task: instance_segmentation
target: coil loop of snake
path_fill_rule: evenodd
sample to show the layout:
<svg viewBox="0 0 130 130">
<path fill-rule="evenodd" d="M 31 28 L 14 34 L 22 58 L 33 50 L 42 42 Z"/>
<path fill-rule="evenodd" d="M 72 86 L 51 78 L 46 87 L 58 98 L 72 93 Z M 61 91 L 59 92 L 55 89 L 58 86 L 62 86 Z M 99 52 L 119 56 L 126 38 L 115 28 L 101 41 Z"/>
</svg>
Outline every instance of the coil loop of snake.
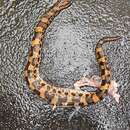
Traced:
<svg viewBox="0 0 130 130">
<path fill-rule="evenodd" d="M 99 40 L 96 46 L 96 51 L 95 49 L 96 54 L 96 58 L 101 72 L 101 83 L 98 90 L 95 92 L 87 92 L 80 89 L 80 87 L 76 87 L 73 89 L 67 88 L 63 88 L 52 86 L 45 81 L 40 77 L 39 71 L 39 67 L 41 60 L 42 41 L 45 33 L 48 27 L 56 16 L 63 10 L 67 8 L 71 5 L 71 0 L 58 0 L 48 11 L 41 19 L 36 26 L 34 36 L 32 40 L 32 43 L 31 48 L 29 52 L 28 60 L 27 64 L 25 68 L 25 79 L 30 89 L 35 93 L 50 103 L 53 109 L 54 109 L 58 106 L 64 106 L 66 107 L 71 106 L 75 107 L 76 106 L 84 107 L 90 105 L 90 104 L 94 104 L 102 100 L 107 93 L 110 86 L 111 80 L 111 72 L 108 66 L 107 58 L 104 55 L 102 47 L 103 44 L 109 42 L 118 40 L 122 37 L 117 36 L 113 37 L 105 37 Z"/>
</svg>

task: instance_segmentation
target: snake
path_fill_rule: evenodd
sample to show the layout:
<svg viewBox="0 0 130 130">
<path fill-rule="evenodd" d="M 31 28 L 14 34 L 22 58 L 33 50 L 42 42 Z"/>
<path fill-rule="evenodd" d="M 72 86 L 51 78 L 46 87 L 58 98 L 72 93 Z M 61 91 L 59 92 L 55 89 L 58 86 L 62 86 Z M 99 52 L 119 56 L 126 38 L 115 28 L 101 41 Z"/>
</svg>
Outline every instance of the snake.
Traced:
<svg viewBox="0 0 130 130">
<path fill-rule="evenodd" d="M 32 39 L 31 46 L 29 53 L 28 60 L 24 70 L 24 78 L 26 81 L 29 88 L 41 98 L 48 102 L 52 107 L 52 109 L 54 109 L 59 106 L 68 107 L 74 107 L 76 106 L 85 107 L 91 104 L 95 104 L 103 99 L 105 95 L 106 95 L 110 85 L 111 77 L 111 71 L 108 65 L 108 61 L 107 56 L 104 55 L 103 49 L 103 45 L 106 43 L 119 40 L 121 36 L 105 37 L 104 37 L 98 41 L 96 46 L 95 53 L 97 61 L 99 65 L 100 70 L 101 84 L 99 88 L 99 89 L 94 92 L 88 92 L 81 89 L 71 88 L 64 88 L 59 86 L 51 85 L 41 78 L 40 75 L 39 68 L 41 60 L 41 54 L 43 43 L 43 39 L 45 38 L 45 34 L 47 29 L 57 15 L 72 4 L 72 0 L 58 0 L 40 19 L 34 30 L 34 35 Z"/>
</svg>

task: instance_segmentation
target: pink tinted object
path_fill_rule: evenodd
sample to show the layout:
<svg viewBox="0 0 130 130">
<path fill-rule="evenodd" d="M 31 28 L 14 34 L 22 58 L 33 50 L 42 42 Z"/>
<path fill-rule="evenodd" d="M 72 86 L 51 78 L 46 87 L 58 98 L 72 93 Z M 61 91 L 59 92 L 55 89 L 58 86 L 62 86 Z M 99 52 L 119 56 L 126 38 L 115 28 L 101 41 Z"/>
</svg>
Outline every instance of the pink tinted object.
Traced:
<svg viewBox="0 0 130 130">
<path fill-rule="evenodd" d="M 90 79 L 84 76 L 81 78 L 81 79 L 74 83 L 75 90 L 76 89 L 81 89 L 79 88 L 86 86 L 84 85 L 88 86 L 91 86 L 99 88 L 101 84 L 101 78 L 98 76 L 92 76 Z M 119 102 L 120 95 L 117 93 L 118 89 L 117 90 L 118 84 L 113 80 L 112 79 L 110 86 L 108 90 L 108 95 L 112 96 L 116 101 L 116 102 L 120 103 Z"/>
</svg>

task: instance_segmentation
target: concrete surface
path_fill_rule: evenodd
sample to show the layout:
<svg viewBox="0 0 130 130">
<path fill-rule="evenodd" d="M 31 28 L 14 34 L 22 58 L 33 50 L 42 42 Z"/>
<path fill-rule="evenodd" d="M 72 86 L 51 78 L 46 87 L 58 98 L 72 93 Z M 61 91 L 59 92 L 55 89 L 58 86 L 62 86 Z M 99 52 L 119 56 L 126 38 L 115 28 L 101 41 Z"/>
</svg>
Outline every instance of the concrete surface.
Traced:
<svg viewBox="0 0 130 130">
<path fill-rule="evenodd" d="M 64 108 L 59 108 L 54 111 L 51 111 L 50 105 L 31 92 L 23 79 L 23 70 L 27 61 L 28 51 L 30 47 L 33 34 L 33 30 L 40 16 L 52 5 L 54 1 L 44 0 L 39 0 L 35 1 L 31 0 L 1 0 L 0 3 L 0 130 L 130 130 L 130 42 L 119 41 L 114 44 L 108 44 L 104 46 L 105 53 L 109 58 L 109 64 L 112 70 L 113 77 L 119 84 L 119 92 L 121 96 L 120 103 L 116 103 L 111 97 L 107 97 L 101 102 L 95 105 L 90 106 L 87 110 L 82 110 L 73 116 L 72 120 L 68 123 L 68 119 L 74 109 L 70 108 L 62 109 Z M 41 77 L 47 81 L 62 87 L 71 87 L 75 81 L 81 78 L 85 72 L 88 76 L 99 75 L 98 65 L 95 59 L 95 47 L 98 40 L 104 36 L 111 36 L 115 35 L 130 36 L 130 1 L 128 0 L 86 0 L 75 0 L 72 5 L 72 6 L 65 10 L 58 16 L 47 30 L 44 48 L 43 47 L 42 60 L 40 71 Z"/>
</svg>

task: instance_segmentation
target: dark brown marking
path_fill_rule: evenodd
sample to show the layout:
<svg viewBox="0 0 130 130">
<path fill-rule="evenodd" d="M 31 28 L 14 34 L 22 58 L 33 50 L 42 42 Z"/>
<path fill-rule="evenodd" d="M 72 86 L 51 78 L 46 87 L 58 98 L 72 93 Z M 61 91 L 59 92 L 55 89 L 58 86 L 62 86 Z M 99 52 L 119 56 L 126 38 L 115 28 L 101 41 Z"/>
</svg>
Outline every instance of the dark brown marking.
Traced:
<svg viewBox="0 0 130 130">
<path fill-rule="evenodd" d="M 37 74 L 33 74 L 34 79 L 38 78 L 37 77 Z"/>
<path fill-rule="evenodd" d="M 82 107 L 84 107 L 86 105 L 82 102 L 81 102 L 78 104 Z"/>
<path fill-rule="evenodd" d="M 105 57 L 105 61 L 107 64 L 108 59 L 106 55 L 103 57 Z"/>
<path fill-rule="evenodd" d="M 42 44 L 39 45 L 41 50 L 42 47 Z"/>
<path fill-rule="evenodd" d="M 111 74 L 107 74 L 107 78 L 111 77 Z"/>
<path fill-rule="evenodd" d="M 52 93 L 56 93 L 56 89 L 54 87 L 52 91 L 54 92 Z"/>
<path fill-rule="evenodd" d="M 81 93 L 79 93 L 80 98 L 83 94 Z"/>
<path fill-rule="evenodd" d="M 29 77 L 25 77 L 25 79 L 28 85 L 30 85 L 28 78 Z"/>
<path fill-rule="evenodd" d="M 30 64 L 30 62 L 28 61 L 25 67 L 25 72 L 27 70 L 28 73 L 28 68 Z"/>
<path fill-rule="evenodd" d="M 102 61 L 100 61 L 99 64 L 100 66 L 104 66 L 106 63 Z"/>
<path fill-rule="evenodd" d="M 41 50 L 39 50 L 38 54 L 40 55 L 41 54 Z"/>
<path fill-rule="evenodd" d="M 33 47 L 31 46 L 29 53 L 29 57 L 32 57 L 33 55 Z"/>
<path fill-rule="evenodd" d="M 40 58 L 38 58 L 38 63 L 40 60 Z"/>
<path fill-rule="evenodd" d="M 101 69 L 101 75 L 105 75 L 106 69 Z"/>
<path fill-rule="evenodd" d="M 32 39 L 33 42 L 36 38 L 35 33 Z"/>
<path fill-rule="evenodd" d="M 58 93 L 61 94 L 61 90 L 58 90 Z"/>
<path fill-rule="evenodd" d="M 34 72 L 35 73 L 38 71 L 35 69 Z"/>
<path fill-rule="evenodd" d="M 98 59 L 99 64 L 101 61 L 105 63 L 106 63 L 106 58 L 107 57 L 103 56 L 99 58 Z"/>
<path fill-rule="evenodd" d="M 39 90 L 35 89 L 32 91 L 38 95 L 40 95 L 40 94 Z"/>
<path fill-rule="evenodd" d="M 107 80 L 102 80 L 101 85 L 102 86 L 104 86 L 107 82 Z"/>
<path fill-rule="evenodd" d="M 85 95 L 87 99 L 90 95 L 91 94 L 85 94 Z"/>
<path fill-rule="evenodd" d="M 37 65 L 37 58 L 34 57 L 32 60 L 32 65 L 35 66 Z"/>
<path fill-rule="evenodd" d="M 65 95 L 68 95 L 68 92 L 65 92 Z"/>
<path fill-rule="evenodd" d="M 41 86 L 43 87 L 47 84 L 42 83 L 41 82 Z"/>
<path fill-rule="evenodd" d="M 32 60 L 31 64 L 34 66 L 35 66 L 35 58 L 36 57 L 32 58 Z"/>
<path fill-rule="evenodd" d="M 72 92 L 71 95 L 73 96 L 77 95 L 76 94 Z"/>
<path fill-rule="evenodd" d="M 96 92 L 96 94 L 99 98 L 101 101 L 103 98 L 103 96 L 104 94 L 102 90 L 98 89 Z"/>
<path fill-rule="evenodd" d="M 107 73 L 107 75 L 111 75 L 111 71 L 110 68 L 106 67 Z"/>
<path fill-rule="evenodd" d="M 51 88 L 48 84 L 47 87 L 48 92 Z"/>
<path fill-rule="evenodd" d="M 35 66 L 37 69 L 39 66 L 38 62 Z"/>
<path fill-rule="evenodd" d="M 96 52 L 96 55 L 97 59 L 100 59 L 102 56 L 101 52 Z"/>
</svg>

